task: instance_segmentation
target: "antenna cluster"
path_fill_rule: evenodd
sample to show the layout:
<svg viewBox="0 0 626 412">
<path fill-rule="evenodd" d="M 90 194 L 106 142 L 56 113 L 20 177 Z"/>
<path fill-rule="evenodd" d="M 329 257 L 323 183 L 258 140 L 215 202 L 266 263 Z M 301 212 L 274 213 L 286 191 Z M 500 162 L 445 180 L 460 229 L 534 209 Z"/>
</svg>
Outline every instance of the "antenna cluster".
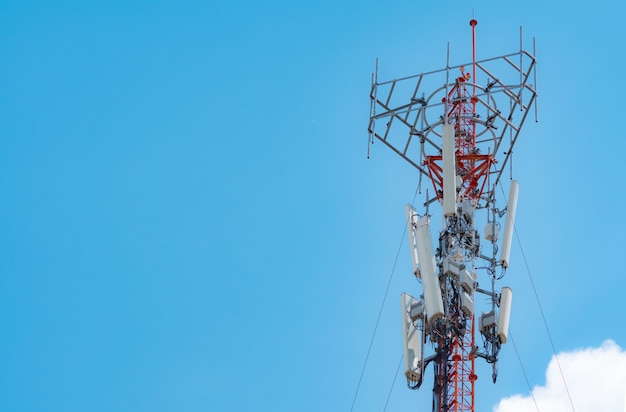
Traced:
<svg viewBox="0 0 626 412">
<path fill-rule="evenodd" d="M 372 80 L 368 147 L 376 141 L 382 142 L 408 162 L 430 181 L 433 195 L 426 194 L 421 215 L 412 204 L 405 207 L 413 274 L 422 285 L 422 293 L 416 298 L 404 292 L 401 296 L 404 371 L 409 388 L 414 389 L 421 387 L 427 365 L 433 364 L 433 411 L 474 411 L 475 360 L 480 357 L 492 365 L 492 380 L 496 382 L 498 356 L 502 345 L 507 342 L 512 293 L 509 287 L 496 288 L 496 282 L 502 278 L 509 265 L 511 245 L 519 186 L 517 181 L 511 179 L 506 207 L 498 208 L 497 189 L 507 165 L 511 166 L 513 150 L 524 122 L 534 105 L 536 121 L 536 81 L 534 43 L 532 53 L 523 50 L 520 31 L 520 51 L 484 60 L 476 60 L 475 28 L 478 22 L 472 18 L 472 62 L 450 67 L 449 56 L 445 68 L 389 81 L 378 82 L 378 60 Z M 430 208 L 437 203 L 441 206 L 441 228 L 435 242 L 432 237 Z M 475 301 L 478 294 L 486 296 L 490 304 L 486 311 L 477 316 Z M 476 230 L 480 214 L 485 223 L 483 232 Z M 505 217 L 503 234 L 500 240 L 500 220 Z M 483 345 L 477 344 L 476 330 Z"/>
</svg>

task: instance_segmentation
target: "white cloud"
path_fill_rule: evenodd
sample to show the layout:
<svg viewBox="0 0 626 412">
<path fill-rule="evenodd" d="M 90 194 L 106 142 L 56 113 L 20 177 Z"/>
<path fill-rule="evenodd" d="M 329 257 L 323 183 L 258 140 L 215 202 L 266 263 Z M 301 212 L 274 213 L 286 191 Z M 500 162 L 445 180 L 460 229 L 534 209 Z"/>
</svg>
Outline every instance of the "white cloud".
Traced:
<svg viewBox="0 0 626 412">
<path fill-rule="evenodd" d="M 574 407 L 575 412 L 626 412 L 625 398 L 626 384 L 626 352 L 613 341 L 607 340 L 598 348 L 591 348 L 558 354 L 558 358 Z M 494 408 L 494 412 L 530 412 L 539 410 L 541 412 L 573 412 L 572 406 L 569 400 L 557 362 L 553 356 L 548 366 L 546 373 L 546 386 L 535 386 L 532 392 L 533 396 L 516 395 L 501 400 Z"/>
</svg>

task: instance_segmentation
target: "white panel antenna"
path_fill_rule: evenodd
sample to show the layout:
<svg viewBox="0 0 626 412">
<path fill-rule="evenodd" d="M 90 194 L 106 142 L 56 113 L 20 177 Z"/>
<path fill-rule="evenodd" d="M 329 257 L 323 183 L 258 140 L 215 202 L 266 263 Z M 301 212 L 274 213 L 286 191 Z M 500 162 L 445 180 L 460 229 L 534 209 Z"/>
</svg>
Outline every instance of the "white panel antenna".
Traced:
<svg viewBox="0 0 626 412">
<path fill-rule="evenodd" d="M 500 301 L 500 308 L 497 325 L 497 335 L 500 339 L 500 342 L 504 344 L 507 342 L 512 299 L 512 290 L 508 287 L 503 287 L 501 294 Z"/>
<path fill-rule="evenodd" d="M 464 313 L 468 316 L 472 315 L 474 311 L 474 300 L 470 294 L 466 292 L 461 292 L 461 308 Z"/>
<path fill-rule="evenodd" d="M 510 186 L 509 196 L 505 226 L 504 230 L 500 260 L 501 263 L 504 268 L 508 268 L 510 255 L 512 240 L 514 229 L 514 222 L 515 218 L 517 201 L 518 199 L 519 185 L 516 180 L 512 180 Z"/>
<path fill-rule="evenodd" d="M 471 272 L 464 268 L 460 273 L 459 277 L 459 281 L 463 290 L 466 292 L 471 293 L 475 290 L 476 286 L 477 275 L 475 272 Z"/>
<path fill-rule="evenodd" d="M 419 308 L 422 307 L 422 318 L 423 316 L 423 302 L 416 299 L 405 293 L 401 293 L 401 300 L 402 322 L 403 351 L 404 355 L 404 371 L 405 375 L 410 381 L 417 382 L 421 380 L 423 366 L 422 363 L 423 359 L 422 342 L 422 331 L 413 325 L 414 319 L 419 318 Z"/>
<path fill-rule="evenodd" d="M 442 147 L 443 169 L 443 213 L 446 218 L 456 214 L 457 181 L 456 174 L 455 138 L 454 131 L 454 126 L 450 124 L 445 124 L 442 128 Z"/>
<path fill-rule="evenodd" d="M 427 215 L 418 220 L 416 232 L 419 262 L 420 260 L 421 275 L 424 291 L 424 299 L 428 321 L 428 325 L 432 325 L 435 321 L 444 316 L 444 308 L 442 298 L 441 291 L 437 274 L 437 268 L 430 232 L 430 219 Z"/>
</svg>

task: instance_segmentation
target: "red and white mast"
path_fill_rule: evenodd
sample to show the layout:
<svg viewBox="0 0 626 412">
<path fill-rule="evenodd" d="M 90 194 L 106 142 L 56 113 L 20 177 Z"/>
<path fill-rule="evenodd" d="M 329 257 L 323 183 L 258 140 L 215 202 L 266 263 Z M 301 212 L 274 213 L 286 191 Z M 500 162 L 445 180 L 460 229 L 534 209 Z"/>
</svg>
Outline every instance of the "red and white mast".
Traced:
<svg viewBox="0 0 626 412">
<path fill-rule="evenodd" d="M 502 176 L 529 110 L 536 98 L 536 91 L 530 81 L 535 75 L 535 55 L 520 48 L 519 52 L 480 61 L 476 59 L 476 20 L 472 20 L 472 62 L 435 71 L 378 83 L 378 74 L 373 75 L 371 98 L 370 142 L 381 141 L 419 170 L 429 180 L 434 194 L 424 199 L 425 212 L 419 213 L 413 205 L 407 205 L 406 212 L 413 271 L 423 288 L 421 297 L 415 298 L 406 293 L 401 296 L 402 308 L 405 374 L 409 388 L 416 389 L 421 386 L 427 365 L 433 364 L 433 411 L 449 412 L 474 411 L 476 374 L 475 359 L 480 357 L 493 365 L 492 380 L 496 380 L 498 355 L 502 344 L 506 342 L 512 293 L 509 288 L 496 289 L 496 281 L 502 278 L 508 265 L 518 183 L 511 179 L 508 206 L 498 208 L 496 187 L 502 184 Z M 435 244 L 431 235 L 431 215 L 434 204 L 440 204 L 442 226 Z M 478 318 L 474 303 L 478 294 L 486 295 L 490 304 Z M 485 216 L 484 239 L 475 227 L 477 214 L 482 212 Z M 503 238 L 499 241 L 499 220 L 507 214 Z M 383 132 L 376 131 L 376 120 L 386 120 Z M 425 91 L 439 81 L 444 82 L 427 95 Z M 481 347 L 477 346 L 476 331 L 481 335 Z M 490 289 L 481 288 L 481 281 L 490 284 Z M 407 90 L 413 96 L 407 101 Z M 471 73 L 465 70 L 471 65 Z"/>
</svg>

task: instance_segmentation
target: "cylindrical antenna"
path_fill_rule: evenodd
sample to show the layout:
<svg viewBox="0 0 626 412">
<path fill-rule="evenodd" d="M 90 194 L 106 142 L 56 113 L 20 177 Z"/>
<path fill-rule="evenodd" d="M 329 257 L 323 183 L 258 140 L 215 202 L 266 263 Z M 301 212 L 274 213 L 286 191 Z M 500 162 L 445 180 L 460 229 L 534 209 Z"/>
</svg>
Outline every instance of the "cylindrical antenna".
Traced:
<svg viewBox="0 0 626 412">
<path fill-rule="evenodd" d="M 509 127 L 509 138 L 510 152 L 511 156 L 509 158 L 509 163 L 510 179 L 513 179 L 513 129 Z M 510 108 L 509 110 L 511 114 L 513 111 L 514 106 L 513 102 L 510 102 Z M 521 101 L 520 104 L 521 106 Z"/>
<path fill-rule="evenodd" d="M 424 151 L 425 150 L 424 146 L 425 138 L 422 136 L 420 139 L 420 156 L 419 161 L 420 161 L 419 165 L 423 163 Z M 420 195 L 421 194 L 422 186 L 422 179 L 423 173 L 419 173 L 418 187 L 418 191 Z M 423 108 L 422 109 L 422 114 L 420 118 L 420 123 L 421 121 L 420 128 L 422 130 L 424 130 L 424 124 L 425 112 Z M 422 91 L 422 100 L 425 101 L 425 95 Z"/>
<path fill-rule="evenodd" d="M 475 116 L 476 114 L 476 101 L 477 103 L 476 94 L 476 85 L 477 81 L 476 76 L 476 49 L 475 26 L 479 23 L 473 17 L 469 24 L 472 28 L 472 81 L 473 85 L 472 102 L 472 115 Z M 473 132 L 474 140 L 476 135 L 476 123 L 475 119 L 472 123 Z"/>
<path fill-rule="evenodd" d="M 449 82 L 450 60 L 450 44 L 448 41 L 447 48 L 446 73 L 446 83 L 445 88 L 446 94 L 444 102 L 444 124 L 448 124 L 448 106 L 449 86 Z"/>
<path fill-rule="evenodd" d="M 376 84 L 378 84 L 378 74 L 379 60 L 380 59 L 376 58 L 375 73 L 375 79 L 374 79 Z"/>
<path fill-rule="evenodd" d="M 473 94 L 475 95 L 475 94 L 476 86 L 475 88 L 476 80 L 476 44 L 475 31 L 475 27 L 478 23 L 477 20 L 473 19 L 469 23 L 472 28 L 472 55 L 473 71 L 472 75 L 474 86 L 474 90 Z"/>
<path fill-rule="evenodd" d="M 370 99 L 370 126 L 368 135 L 367 154 L 367 159 L 370 159 L 371 151 L 371 143 L 372 145 L 374 139 L 373 132 L 374 128 L 372 124 L 374 122 L 373 118 L 373 114 L 375 109 L 375 102 Z M 372 88 L 371 93 L 374 93 L 375 86 L 374 81 L 374 73 L 372 73 L 371 88 Z"/>
<path fill-rule="evenodd" d="M 442 128 L 442 150 L 443 172 L 443 217 L 449 217 L 456 214 L 456 198 L 457 192 L 456 183 L 457 185 L 456 170 L 455 141 L 454 125 L 449 124 L 444 124 Z"/>
<path fill-rule="evenodd" d="M 522 43 L 523 35 L 523 31 L 522 26 L 519 26 L 519 84 L 524 84 L 523 78 L 524 68 L 523 66 L 524 62 L 524 53 L 522 51 L 524 47 Z M 524 92 L 524 88 L 520 86 L 519 93 L 519 108 L 520 112 L 524 112 L 524 102 L 522 99 L 522 93 Z"/>
<path fill-rule="evenodd" d="M 378 78 L 379 64 L 379 60 L 380 59 L 376 58 L 375 70 L 374 81 L 375 88 L 374 89 L 374 101 L 377 102 Z M 376 104 L 375 105 L 373 115 L 375 119 L 376 113 Z M 373 144 L 373 139 L 372 142 Z"/>
<path fill-rule="evenodd" d="M 534 62 L 533 66 L 534 84 L 533 83 L 535 94 L 536 92 L 535 99 L 535 122 L 538 122 L 538 106 L 537 83 L 536 62 L 536 40 L 533 36 L 533 54 Z"/>
<path fill-rule="evenodd" d="M 370 159 L 371 149 L 371 145 L 373 145 L 375 140 L 374 136 L 376 112 L 377 100 L 378 72 L 379 60 L 380 59 L 376 58 L 375 67 L 375 71 L 372 75 L 372 86 L 373 100 L 371 100 L 370 116 L 371 122 L 371 131 L 368 140 L 368 147 L 367 158 Z"/>
<path fill-rule="evenodd" d="M 413 270 L 414 275 L 419 279 L 421 278 L 419 267 L 419 260 L 417 240 L 417 224 L 419 217 L 416 211 L 411 204 L 407 204 L 405 207 L 405 211 L 407 222 L 407 226 L 409 246 L 411 256 L 412 260 Z"/>
</svg>

